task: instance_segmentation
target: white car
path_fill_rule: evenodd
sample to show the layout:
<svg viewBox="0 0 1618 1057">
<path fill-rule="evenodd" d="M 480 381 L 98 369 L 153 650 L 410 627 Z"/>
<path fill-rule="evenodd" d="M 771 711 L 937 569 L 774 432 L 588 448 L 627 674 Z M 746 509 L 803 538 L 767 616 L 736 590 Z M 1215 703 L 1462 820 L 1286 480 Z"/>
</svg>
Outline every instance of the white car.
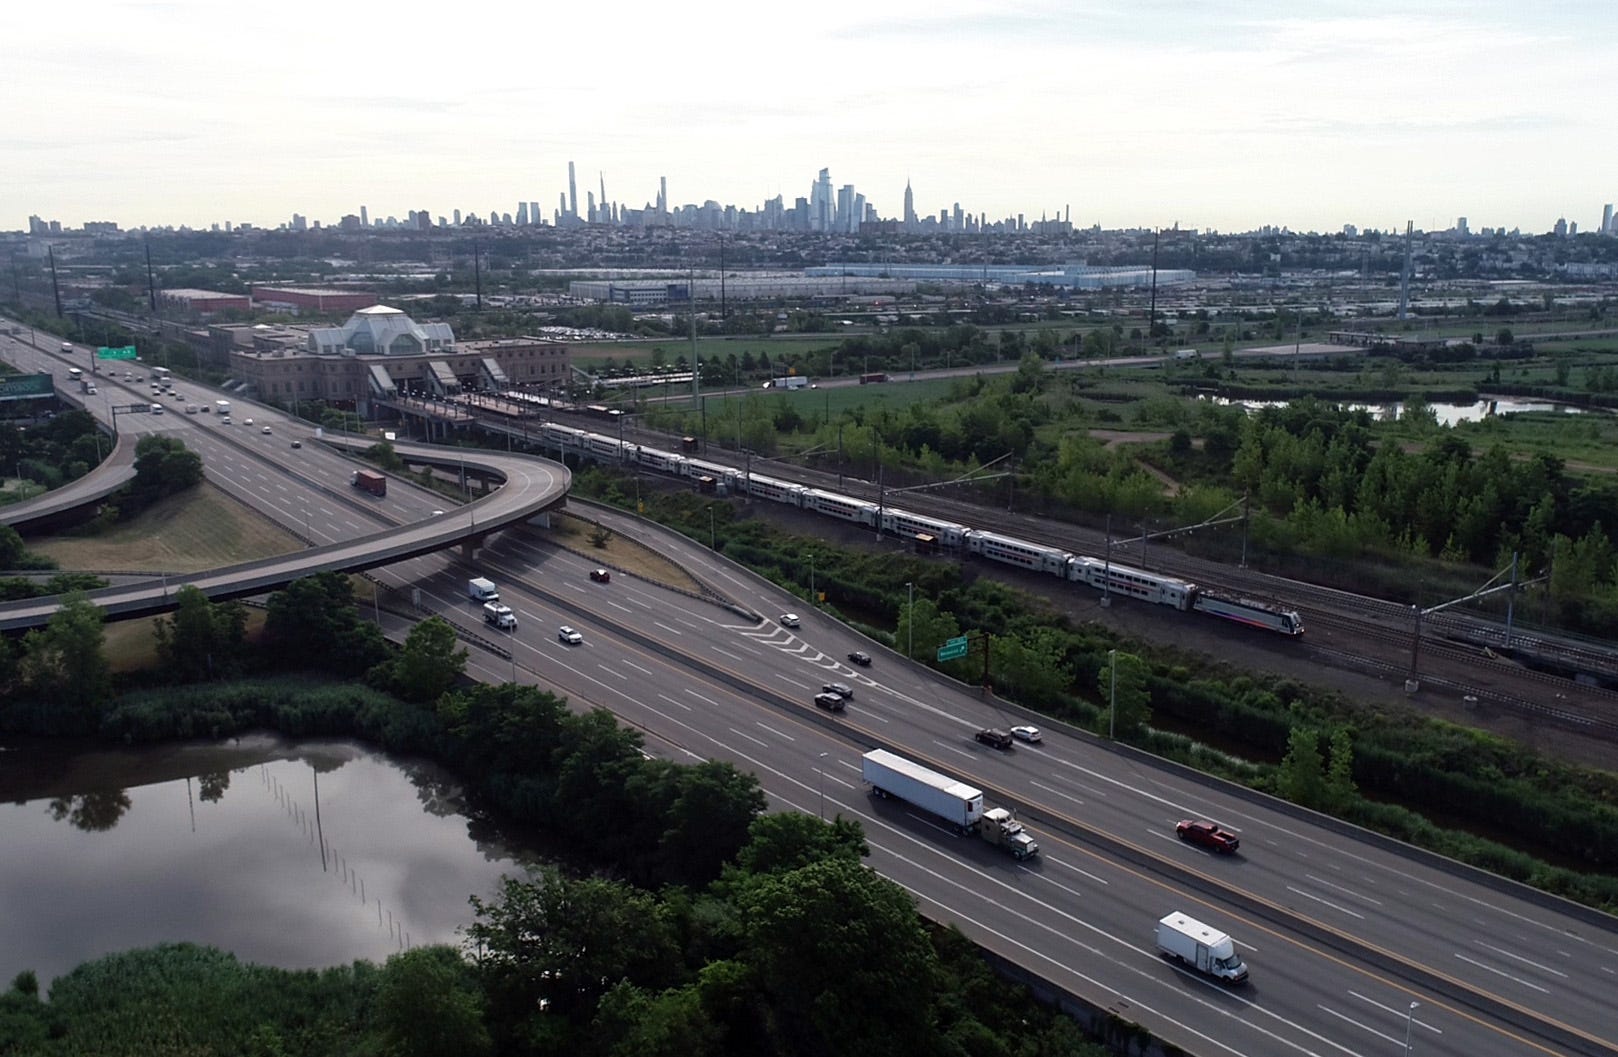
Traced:
<svg viewBox="0 0 1618 1057">
<path fill-rule="evenodd" d="M 254 422 L 253 418 L 249 417 L 244 419 L 244 424 L 248 426 L 253 426 Z"/>
<path fill-rule="evenodd" d="M 1041 741 L 1041 733 L 1038 727 L 1027 725 L 1019 725 L 1010 728 L 1012 735 L 1018 739 L 1026 742 L 1037 743 Z"/>
<path fill-rule="evenodd" d="M 261 433 L 267 435 L 272 433 L 272 427 L 267 425 L 262 428 Z"/>
<path fill-rule="evenodd" d="M 783 627 L 790 628 L 798 628 L 800 625 L 800 619 L 798 615 L 793 613 L 784 613 L 779 618 L 779 622 Z"/>
<path fill-rule="evenodd" d="M 582 634 L 568 625 L 563 625 L 558 628 L 557 636 L 559 641 L 565 644 L 572 645 L 578 645 L 582 644 L 583 640 Z"/>
</svg>

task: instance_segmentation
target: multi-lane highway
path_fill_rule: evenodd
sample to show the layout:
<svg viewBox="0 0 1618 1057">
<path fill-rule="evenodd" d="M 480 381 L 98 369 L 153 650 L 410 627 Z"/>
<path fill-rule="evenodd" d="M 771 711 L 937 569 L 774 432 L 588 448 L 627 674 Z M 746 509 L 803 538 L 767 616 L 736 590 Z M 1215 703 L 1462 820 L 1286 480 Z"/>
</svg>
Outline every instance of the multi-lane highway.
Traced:
<svg viewBox="0 0 1618 1057">
<path fill-rule="evenodd" d="M 576 699 L 603 705 L 695 757 L 722 757 L 760 775 L 767 791 L 784 806 L 858 816 L 871 835 L 877 867 L 916 892 L 925 909 L 1007 956 L 1198 1053 L 1384 1053 L 1401 1039 L 1411 1001 L 1418 1052 L 1526 1053 L 1613 1052 L 1617 1043 L 1608 1009 L 1618 974 L 1618 935 L 1597 916 L 1489 885 L 1314 822 L 1302 813 L 1101 747 L 1088 737 L 1048 729 L 1043 744 L 1001 753 L 975 744 L 972 731 L 1011 715 L 809 612 L 798 630 L 738 619 L 734 612 L 621 577 L 606 586 L 588 581 L 589 561 L 510 536 L 495 542 L 487 560 L 519 615 L 517 658 Z M 980 784 L 1022 809 L 1045 849 L 1040 859 L 1021 865 L 976 842 L 955 837 L 899 806 L 873 804 L 859 783 L 858 755 L 872 745 L 888 746 Z M 1252 987 L 1234 994 L 1168 966 L 1152 953 L 1151 924 L 1170 909 L 1183 909 L 1234 934 L 1253 971 Z M 657 544 L 747 608 L 772 615 L 788 604 L 775 589 L 659 532 Z M 1177 842 L 1172 823 L 1185 816 L 1216 817 L 1241 832 L 1243 853 L 1225 860 Z M 812 693 L 833 676 L 857 690 L 846 714 L 833 718 L 812 708 Z M 468 608 L 449 573 L 432 591 L 451 613 Z M 566 647 L 553 638 L 559 621 L 584 630 L 584 646 Z M 855 647 L 878 653 L 872 668 L 851 668 L 840 659 Z M 505 678 L 494 660 L 488 676 Z"/>
<path fill-rule="evenodd" d="M 1618 1053 L 1613 1001 L 1618 994 L 1618 931 L 1614 921 L 1391 848 L 1290 809 L 1050 726 L 1042 744 L 1002 753 L 975 744 L 972 731 L 1017 714 L 872 645 L 699 546 L 619 514 L 602 512 L 603 522 L 651 541 L 736 604 L 720 607 L 622 575 L 605 585 L 589 581 L 590 558 L 561 551 L 520 530 L 493 536 L 475 565 L 434 554 L 391 565 L 376 574 L 387 583 L 419 592 L 421 605 L 481 634 L 486 630 L 463 589 L 469 570 L 494 577 L 519 616 L 508 658 L 474 650 L 480 677 L 541 682 L 584 704 L 603 705 L 646 731 L 651 743 L 691 758 L 723 758 L 757 774 L 775 806 L 858 818 L 871 838 L 873 866 L 914 892 L 923 910 L 1012 961 L 1197 1054 L 1386 1054 L 1413 1053 L 1476 1054 Z M 395 486 L 379 510 L 347 489 L 348 462 L 307 444 L 293 468 L 285 419 L 275 418 L 273 435 L 196 438 L 214 477 L 286 525 L 322 543 L 348 542 L 430 514 L 434 497 Z M 955 837 L 900 805 L 871 801 L 859 781 L 859 755 L 878 744 L 984 786 L 994 801 L 1018 806 L 1043 846 L 1040 858 L 1019 864 L 977 841 Z M 1152 923 L 1177 908 L 1231 932 L 1252 971 L 1252 985 L 1234 993 L 1167 964 L 1152 951 Z M 1242 835 L 1242 854 L 1223 860 L 1175 841 L 1172 824 L 1184 816 L 1215 817 Z M 845 715 L 831 716 L 812 707 L 813 691 L 833 676 L 857 691 Z M 857 647 L 877 656 L 871 668 L 850 668 L 841 658 Z M 559 643 L 555 629 L 564 622 L 584 632 L 581 646 Z M 785 629 L 772 616 L 790 608 L 804 615 L 801 628 Z"/>
</svg>

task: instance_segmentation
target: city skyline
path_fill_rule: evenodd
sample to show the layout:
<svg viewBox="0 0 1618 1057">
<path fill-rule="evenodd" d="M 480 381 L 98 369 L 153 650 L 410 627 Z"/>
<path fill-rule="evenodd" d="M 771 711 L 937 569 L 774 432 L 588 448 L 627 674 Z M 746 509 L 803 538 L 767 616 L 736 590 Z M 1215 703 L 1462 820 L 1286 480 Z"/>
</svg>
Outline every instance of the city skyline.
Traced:
<svg viewBox="0 0 1618 1057">
<path fill-rule="evenodd" d="M 167 4 L 69 0 L 18 11 L 8 89 L 24 125 L 7 145 L 8 177 L 0 192 L 0 228 L 20 228 L 28 215 L 135 226 L 283 225 L 296 212 L 330 224 L 366 204 L 374 216 L 516 213 L 520 199 L 550 222 L 558 207 L 584 214 L 596 195 L 634 209 L 657 205 L 665 177 L 669 208 L 711 200 L 746 210 L 811 196 L 813 173 L 830 169 L 832 205 L 849 184 L 880 217 L 904 220 L 907 183 L 920 218 L 960 209 L 989 221 L 1070 217 L 1074 226 L 1317 230 L 1455 226 L 1550 231 L 1560 217 L 1589 232 L 1618 193 L 1618 145 L 1611 134 L 1603 60 L 1618 27 L 1613 6 L 1574 0 L 1532 7 L 1487 1 L 1463 8 L 1435 0 L 1392 6 L 1322 3 L 1307 17 L 1280 3 L 1139 8 L 1129 3 L 829 2 L 732 18 L 720 4 L 687 10 L 673 23 L 664 8 L 632 2 L 604 28 L 596 12 L 561 9 L 522 25 L 485 0 L 457 6 L 451 26 L 466 29 L 450 48 L 418 20 L 380 21 L 361 12 L 291 0 L 263 12 L 177 0 Z"/>
</svg>

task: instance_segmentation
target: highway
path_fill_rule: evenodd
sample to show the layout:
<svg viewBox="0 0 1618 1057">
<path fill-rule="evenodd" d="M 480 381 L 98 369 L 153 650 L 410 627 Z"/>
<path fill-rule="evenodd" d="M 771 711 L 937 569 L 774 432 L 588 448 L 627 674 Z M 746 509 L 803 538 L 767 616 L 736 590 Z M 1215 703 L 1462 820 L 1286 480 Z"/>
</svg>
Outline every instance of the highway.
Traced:
<svg viewBox="0 0 1618 1057">
<path fill-rule="evenodd" d="M 1022 965 L 1114 1009 L 1194 1053 L 1378 1053 L 1401 1038 L 1410 1001 L 1421 1003 L 1411 1024 L 1424 1053 L 1614 1053 L 1607 1007 L 1618 965 L 1618 935 L 1596 915 L 1546 907 L 1525 892 L 1504 892 L 1312 822 L 1305 813 L 1174 772 L 1076 733 L 1047 729 L 1045 743 L 1000 754 L 971 741 L 977 727 L 1024 717 L 876 648 L 694 544 L 605 512 L 603 523 L 644 536 L 744 607 L 767 615 L 762 623 L 622 575 L 606 586 L 587 580 L 592 561 L 513 535 L 494 541 L 484 564 L 520 617 L 511 645 L 515 663 L 579 703 L 605 706 L 688 759 L 721 758 L 757 774 L 776 806 L 858 818 L 872 839 L 874 866 L 914 891 L 924 910 Z M 875 744 L 890 747 L 991 790 L 988 800 L 1018 807 L 1045 849 L 1040 859 L 1021 865 L 975 840 L 957 838 L 898 804 L 872 802 L 859 781 L 859 754 Z M 1231 932 L 1252 968 L 1253 985 L 1234 994 L 1161 962 L 1152 950 L 1152 922 L 1176 908 Z M 1217 818 L 1241 832 L 1243 854 L 1224 860 L 1176 841 L 1172 824 L 1191 814 Z M 421 587 L 431 602 L 468 627 L 477 626 L 476 607 L 462 598 L 463 571 L 449 570 Z M 855 686 L 856 698 L 840 718 L 813 709 L 812 693 L 831 677 Z M 509 679 L 508 662 L 483 655 L 482 678 Z M 574 648 L 555 641 L 560 622 L 581 629 L 586 642 Z M 853 668 L 841 659 L 856 647 L 877 655 L 871 669 Z M 789 607 L 804 616 L 801 629 L 784 629 L 772 618 Z M 1521 1028 L 1547 1019 L 1562 1029 Z"/>
<path fill-rule="evenodd" d="M 478 677 L 541 683 L 581 704 L 605 706 L 646 732 L 650 743 L 691 759 L 720 758 L 758 775 L 774 806 L 860 819 L 872 843 L 872 865 L 913 891 L 923 911 L 1023 966 L 1198 1054 L 1399 1054 L 1408 1028 L 1416 1054 L 1618 1053 L 1611 1006 L 1618 989 L 1618 930 L 1612 920 L 1395 851 L 1289 807 L 1208 782 L 1035 718 L 1046 731 L 1044 744 L 997 753 L 970 740 L 978 727 L 1025 717 L 871 644 L 699 546 L 620 514 L 601 513 L 602 522 L 650 541 L 736 604 L 717 606 L 622 575 L 605 585 L 588 581 L 589 557 L 561 551 L 518 529 L 492 537 L 475 565 L 434 555 L 388 566 L 376 575 L 420 596 L 422 606 L 490 638 L 463 586 L 469 573 L 492 576 L 520 619 L 507 658 L 473 650 Z M 272 436 L 209 437 L 210 427 L 194 428 L 205 462 L 283 524 L 333 546 L 352 545 L 425 513 L 432 496 L 390 486 L 387 507 L 372 510 L 347 486 L 348 461 L 306 445 L 297 461 L 287 447 L 291 421 L 276 417 Z M 873 802 L 859 782 L 859 754 L 873 745 L 889 747 L 986 788 L 989 801 L 1017 807 L 1044 849 L 1040 858 L 1021 864 L 974 840 L 953 836 L 899 804 Z M 1252 972 L 1252 986 L 1231 992 L 1163 962 L 1152 950 L 1152 923 L 1177 908 L 1232 933 Z M 1191 815 L 1216 818 L 1242 835 L 1242 854 L 1223 860 L 1174 840 L 1173 822 Z M 847 713 L 834 717 L 812 708 L 811 694 L 832 677 L 856 687 Z M 876 656 L 871 669 L 851 668 L 841 658 L 857 647 Z M 560 622 L 581 629 L 585 643 L 571 647 L 556 641 Z M 802 627 L 788 630 L 772 618 L 789 608 L 804 616 Z M 474 516 L 462 507 L 427 524 Z"/>
</svg>

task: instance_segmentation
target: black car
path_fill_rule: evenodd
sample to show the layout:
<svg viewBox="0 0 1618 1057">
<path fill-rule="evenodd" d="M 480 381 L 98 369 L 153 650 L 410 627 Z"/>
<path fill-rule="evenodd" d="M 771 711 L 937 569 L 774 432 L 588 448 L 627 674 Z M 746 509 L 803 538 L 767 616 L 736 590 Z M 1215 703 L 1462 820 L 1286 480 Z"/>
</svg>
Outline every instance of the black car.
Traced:
<svg viewBox="0 0 1618 1057">
<path fill-rule="evenodd" d="M 974 736 L 978 742 L 1000 749 L 1010 749 L 1013 744 L 1013 737 L 1009 732 L 995 728 L 985 728 L 977 732 Z"/>
<path fill-rule="evenodd" d="M 822 692 L 836 695 L 846 700 L 853 698 L 854 694 L 853 688 L 844 683 L 836 682 L 831 682 L 823 685 Z"/>
<path fill-rule="evenodd" d="M 848 659 L 852 664 L 863 667 L 868 667 L 872 662 L 872 658 L 865 652 L 856 650 L 851 652 L 847 655 Z"/>
</svg>

